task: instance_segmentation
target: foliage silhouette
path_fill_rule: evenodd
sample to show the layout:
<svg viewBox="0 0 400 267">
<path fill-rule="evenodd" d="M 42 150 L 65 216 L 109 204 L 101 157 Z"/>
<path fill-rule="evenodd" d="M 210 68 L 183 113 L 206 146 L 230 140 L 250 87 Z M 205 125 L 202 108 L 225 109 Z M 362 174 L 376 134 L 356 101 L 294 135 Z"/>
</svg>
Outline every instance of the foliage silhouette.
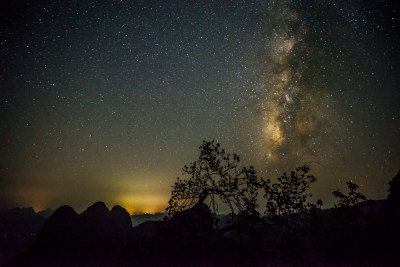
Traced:
<svg viewBox="0 0 400 267">
<path fill-rule="evenodd" d="M 291 172 L 289 176 L 285 173 L 277 179 L 277 183 L 270 184 L 270 180 L 263 181 L 263 188 L 265 192 L 264 197 L 267 201 L 265 214 L 270 218 L 274 218 L 296 214 L 306 211 L 310 208 L 316 205 L 308 203 L 307 199 L 313 195 L 306 193 L 311 184 L 317 180 L 313 175 L 309 174 L 310 168 L 306 163 L 304 166 L 299 167 L 294 171 Z M 322 207 L 322 201 L 318 200 L 317 204 Z"/>
<path fill-rule="evenodd" d="M 332 193 L 338 200 L 338 204 L 335 205 L 335 207 L 349 206 L 353 206 L 354 205 L 362 200 L 367 200 L 366 196 L 361 193 L 357 192 L 357 189 L 360 187 L 356 184 L 350 181 L 346 182 L 349 191 L 348 195 L 345 194 L 338 190 L 333 191 Z"/>
<path fill-rule="evenodd" d="M 198 160 L 191 162 L 189 166 L 184 166 L 182 170 L 187 179 L 182 179 L 178 177 L 176 182 L 174 183 L 172 193 L 166 211 L 171 215 L 177 212 L 193 207 L 198 204 L 208 201 L 208 205 L 215 216 L 218 209 L 217 199 L 227 205 L 230 209 L 232 215 L 242 213 L 258 214 L 256 210 L 258 206 L 257 201 L 257 197 L 260 184 L 253 167 L 242 167 L 239 165 L 240 161 L 239 155 L 226 153 L 224 149 L 220 148 L 220 143 L 204 141 L 200 148 L 200 155 Z"/>
</svg>

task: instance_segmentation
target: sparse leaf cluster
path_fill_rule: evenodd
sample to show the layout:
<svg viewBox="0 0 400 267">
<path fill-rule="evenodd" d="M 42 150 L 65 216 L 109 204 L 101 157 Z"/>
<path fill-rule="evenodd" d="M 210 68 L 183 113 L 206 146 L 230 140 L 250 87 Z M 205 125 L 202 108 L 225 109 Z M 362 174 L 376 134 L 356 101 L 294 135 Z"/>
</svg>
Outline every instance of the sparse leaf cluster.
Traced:
<svg viewBox="0 0 400 267">
<path fill-rule="evenodd" d="M 366 196 L 361 193 L 357 192 L 357 191 L 359 187 L 357 184 L 353 183 L 349 180 L 346 184 L 348 188 L 349 191 L 348 195 L 345 194 L 338 190 L 336 190 L 332 192 L 334 196 L 338 199 L 338 204 L 334 206 L 338 207 L 347 206 L 352 206 L 362 200 L 366 200 Z"/>
</svg>

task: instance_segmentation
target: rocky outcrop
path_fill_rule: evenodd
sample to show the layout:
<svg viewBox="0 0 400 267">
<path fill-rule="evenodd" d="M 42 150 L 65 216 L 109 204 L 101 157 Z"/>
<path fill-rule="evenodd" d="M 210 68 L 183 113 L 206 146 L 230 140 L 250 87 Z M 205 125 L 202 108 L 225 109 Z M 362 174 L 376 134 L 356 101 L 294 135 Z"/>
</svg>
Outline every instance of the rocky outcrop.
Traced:
<svg viewBox="0 0 400 267">
<path fill-rule="evenodd" d="M 173 216 L 167 227 L 167 231 L 173 233 L 181 240 L 205 239 L 211 234 L 213 227 L 214 220 L 211 212 L 207 205 L 203 203 L 196 205 L 192 208 L 178 213 Z"/>
<path fill-rule="evenodd" d="M 400 170 L 397 175 L 393 178 L 391 182 L 389 182 L 389 194 L 386 200 L 385 206 L 393 212 L 394 217 L 398 220 L 399 220 L 400 216 Z"/>
<path fill-rule="evenodd" d="M 389 194 L 383 205 L 381 213 L 380 219 L 385 226 L 385 228 L 390 228 L 390 231 L 399 234 L 400 232 L 398 225 L 400 225 L 400 170 L 397 175 L 389 183 L 389 191 L 388 189 Z"/>
<path fill-rule="evenodd" d="M 192 208 L 175 214 L 168 223 L 160 234 L 161 239 L 160 241 L 165 255 L 166 261 L 179 262 L 183 263 L 186 261 L 194 261 L 204 259 L 210 245 L 210 240 L 213 233 L 213 225 L 214 221 L 213 216 L 208 206 L 203 203 L 196 205 Z"/>
<path fill-rule="evenodd" d="M 110 213 L 110 218 L 111 216 L 113 226 L 117 228 L 118 229 L 116 229 L 118 233 L 126 233 L 132 230 L 132 224 L 130 214 L 122 207 L 118 205 L 117 205 L 112 208 L 112 209 Z"/>
<path fill-rule="evenodd" d="M 399 261 L 397 258 L 400 253 L 400 247 L 399 243 L 400 237 L 400 170 L 397 175 L 389 182 L 389 194 L 387 198 L 384 202 L 381 210 L 378 223 L 376 228 L 375 235 L 375 243 L 380 244 L 381 255 L 390 263 L 394 262 L 398 263 Z"/>
</svg>

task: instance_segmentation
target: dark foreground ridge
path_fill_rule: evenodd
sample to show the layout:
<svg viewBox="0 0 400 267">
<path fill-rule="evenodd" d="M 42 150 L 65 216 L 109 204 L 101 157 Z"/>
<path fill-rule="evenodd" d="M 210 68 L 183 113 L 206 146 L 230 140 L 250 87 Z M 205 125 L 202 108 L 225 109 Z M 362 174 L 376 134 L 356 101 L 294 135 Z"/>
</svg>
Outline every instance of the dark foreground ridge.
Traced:
<svg viewBox="0 0 400 267">
<path fill-rule="evenodd" d="M 33 208 L 29 207 L 30 208 L 16 208 L 0 211 L 0 266 L 23 251 L 29 248 L 29 247 L 35 240 L 45 221 L 54 211 L 47 209 L 36 213 Z"/>
<path fill-rule="evenodd" d="M 103 202 L 97 202 L 79 215 L 69 206 L 61 206 L 48 218 L 32 246 L 28 250 L 9 262 L 6 266 L 48 266 L 93 265 L 110 266 L 121 265 L 125 266 L 189 264 L 193 265 L 248 264 L 278 266 L 319 266 L 323 265 L 344 266 L 398 266 L 400 262 L 399 228 L 400 222 L 400 172 L 390 183 L 390 192 L 387 200 L 365 201 L 356 205 L 324 210 L 318 210 L 297 216 L 295 220 L 277 225 L 265 224 L 263 218 L 240 216 L 236 223 L 220 228 L 215 227 L 212 213 L 206 204 L 201 203 L 188 210 L 176 213 L 172 218 L 159 221 L 149 221 L 132 228 L 129 214 L 123 207 L 116 206 L 110 211 Z"/>
</svg>

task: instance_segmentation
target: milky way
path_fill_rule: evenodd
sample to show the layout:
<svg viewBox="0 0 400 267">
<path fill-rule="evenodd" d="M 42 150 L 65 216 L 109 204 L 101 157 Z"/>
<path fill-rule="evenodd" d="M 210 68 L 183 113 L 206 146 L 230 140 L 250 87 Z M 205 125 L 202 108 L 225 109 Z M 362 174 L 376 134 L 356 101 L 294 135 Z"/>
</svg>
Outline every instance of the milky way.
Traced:
<svg viewBox="0 0 400 267">
<path fill-rule="evenodd" d="M 238 153 L 244 164 L 253 164 L 261 177 L 273 179 L 283 172 L 308 162 L 318 180 L 312 190 L 328 206 L 333 204 L 332 191 L 345 186 L 345 181 L 353 179 L 370 198 L 386 197 L 387 183 L 400 168 L 400 97 L 399 9 L 393 1 L 372 1 L 361 3 L 357 1 L 250 1 L 212 2 L 198 1 L 166 3 L 158 1 L 93 1 L 89 2 L 65 1 L 4 1 L 1 8 L 0 57 L 0 208 L 33 205 L 37 210 L 69 203 L 79 210 L 98 200 L 127 207 L 130 212 L 154 212 L 163 210 L 168 200 L 172 183 L 181 173 L 181 167 L 198 157 L 198 148 L 203 139 L 219 141 L 227 151 Z"/>
<path fill-rule="evenodd" d="M 326 84 L 321 83 L 324 75 L 320 77 L 310 77 L 308 66 L 315 63 L 310 61 L 310 57 L 320 53 L 322 49 L 315 48 L 307 39 L 310 28 L 301 16 L 285 2 L 279 2 L 271 7 L 271 29 L 266 40 L 266 48 L 264 61 L 257 81 L 258 95 L 258 106 L 262 114 L 261 134 L 265 138 L 261 141 L 267 164 L 291 161 L 290 164 L 314 159 L 321 144 L 329 139 L 329 131 L 332 126 L 329 122 L 333 120 L 328 116 L 329 99 Z"/>
</svg>

